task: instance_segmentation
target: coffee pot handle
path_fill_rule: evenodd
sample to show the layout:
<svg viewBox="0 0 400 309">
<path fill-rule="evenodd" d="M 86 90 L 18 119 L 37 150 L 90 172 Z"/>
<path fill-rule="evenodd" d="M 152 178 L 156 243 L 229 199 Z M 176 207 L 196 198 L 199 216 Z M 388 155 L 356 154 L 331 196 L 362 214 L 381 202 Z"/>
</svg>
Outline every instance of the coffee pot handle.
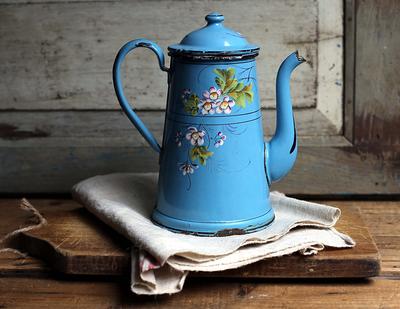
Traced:
<svg viewBox="0 0 400 309">
<path fill-rule="evenodd" d="M 168 68 L 165 67 L 165 57 L 162 49 L 158 45 L 153 42 L 146 39 L 136 39 L 125 44 L 119 51 L 114 62 L 113 71 L 113 82 L 115 91 L 119 102 L 123 110 L 126 114 L 129 119 L 134 125 L 140 133 L 150 145 L 156 152 L 160 153 L 161 148 L 154 136 L 148 129 L 134 111 L 131 106 L 124 94 L 121 80 L 120 75 L 120 67 L 126 56 L 129 52 L 138 47 L 143 47 L 147 48 L 151 50 L 157 55 L 160 68 L 163 71 L 168 72 Z"/>
</svg>

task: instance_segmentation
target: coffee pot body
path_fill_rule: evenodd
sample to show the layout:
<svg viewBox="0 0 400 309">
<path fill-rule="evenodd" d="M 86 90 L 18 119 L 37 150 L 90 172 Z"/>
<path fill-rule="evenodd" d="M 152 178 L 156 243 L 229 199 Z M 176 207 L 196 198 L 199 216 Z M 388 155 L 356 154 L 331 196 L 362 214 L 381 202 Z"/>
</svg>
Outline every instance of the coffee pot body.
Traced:
<svg viewBox="0 0 400 309">
<path fill-rule="evenodd" d="M 214 12 L 206 16 L 208 25 L 187 35 L 180 44 L 169 46 L 169 53 L 171 57 L 170 68 L 165 68 L 165 55 L 158 45 L 146 39 L 139 39 L 128 42 L 120 50 L 114 63 L 113 78 L 117 97 L 125 113 L 154 150 L 159 153 L 159 174 L 157 203 L 152 215 L 153 222 L 174 231 L 209 236 L 217 236 L 247 233 L 259 230 L 272 222 L 274 218 L 274 212 L 269 200 L 269 189 L 272 182 L 281 179 L 293 167 L 297 154 L 297 139 L 290 95 L 290 76 L 295 67 L 304 61 L 296 52 L 288 56 L 279 69 L 277 80 L 277 127 L 274 137 L 268 142 L 264 141 L 263 123 L 257 79 L 256 57 L 260 51 L 257 46 L 249 44 L 242 35 L 223 26 L 223 15 Z M 150 48 L 157 56 L 161 70 L 167 72 L 168 91 L 163 136 L 161 146 L 138 117 L 124 95 L 120 78 L 120 67 L 127 53 L 138 47 Z M 210 34 L 215 39 L 207 44 Z"/>
</svg>

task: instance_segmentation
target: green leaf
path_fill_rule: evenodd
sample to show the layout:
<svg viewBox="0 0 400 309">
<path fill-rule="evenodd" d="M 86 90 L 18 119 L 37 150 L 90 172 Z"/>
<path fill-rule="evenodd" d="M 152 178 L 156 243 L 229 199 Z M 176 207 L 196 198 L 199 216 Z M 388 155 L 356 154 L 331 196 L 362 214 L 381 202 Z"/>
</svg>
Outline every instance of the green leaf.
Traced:
<svg viewBox="0 0 400 309">
<path fill-rule="evenodd" d="M 218 86 L 222 91 L 223 95 L 224 94 L 228 93 L 229 89 L 232 89 L 233 85 L 233 84 L 237 84 L 237 80 L 234 78 L 235 74 L 235 69 L 233 68 L 229 68 L 227 69 L 214 69 L 213 72 L 218 75 L 215 79 L 215 81 Z"/>
<path fill-rule="evenodd" d="M 240 84 L 239 82 L 234 90 L 235 92 L 239 92 L 243 90 L 244 86 L 244 83 L 240 82 Z"/>
<path fill-rule="evenodd" d="M 232 79 L 234 77 L 235 73 L 235 69 L 233 68 L 228 68 L 226 71 L 226 75 L 227 79 Z"/>
<path fill-rule="evenodd" d="M 225 80 L 218 76 L 215 79 L 215 81 L 219 88 L 224 89 L 225 87 Z"/>
<path fill-rule="evenodd" d="M 240 93 L 239 93 L 235 101 L 237 105 L 238 105 L 243 108 L 246 106 L 246 98 L 244 93 L 242 92 Z"/>
<path fill-rule="evenodd" d="M 189 114 L 193 115 L 197 115 L 199 108 L 198 109 L 198 104 L 200 100 L 198 96 L 195 94 L 191 94 L 187 101 L 185 102 L 184 103 L 184 111 Z"/>
<path fill-rule="evenodd" d="M 233 98 L 231 99 L 237 100 L 237 99 L 240 94 L 240 92 L 230 92 L 229 94 L 228 92 L 229 97 Z"/>
<path fill-rule="evenodd" d="M 227 69 L 214 69 L 213 72 L 218 75 L 215 79 L 216 83 L 221 90 L 223 95 L 227 95 L 235 100 L 236 104 L 245 109 L 246 103 L 252 103 L 253 99 L 252 82 L 246 85 L 242 82 L 239 82 L 235 77 L 235 68 L 229 68 Z"/>
<path fill-rule="evenodd" d="M 235 79 L 231 80 L 229 80 L 229 84 L 228 85 L 228 81 L 225 88 L 223 92 L 223 94 L 226 94 L 230 92 L 235 89 L 238 83 L 239 82 Z"/>
<path fill-rule="evenodd" d="M 246 106 L 246 100 L 248 102 L 247 103 L 251 103 L 253 100 L 252 84 L 251 83 L 245 86 L 244 87 L 243 83 L 239 83 L 235 88 L 228 93 L 229 96 L 235 100 L 236 104 L 243 108 L 247 107 Z"/>
<path fill-rule="evenodd" d="M 225 70 L 221 69 L 214 69 L 213 72 L 219 76 L 221 78 L 225 80 L 226 78 L 225 74 Z"/>
<path fill-rule="evenodd" d="M 191 161 L 195 161 L 198 157 L 198 152 L 196 150 L 197 148 L 195 147 L 191 149 L 190 152 L 190 157 Z"/>
<path fill-rule="evenodd" d="M 196 146 L 192 148 L 190 152 L 190 159 L 193 161 L 198 160 L 201 165 L 205 165 L 208 158 L 212 156 L 213 154 L 213 152 L 208 151 L 208 150 L 207 146 Z"/>
<path fill-rule="evenodd" d="M 247 85 L 243 88 L 242 92 L 245 94 L 245 95 L 248 102 L 251 103 L 253 100 L 253 96 L 252 85 L 251 83 Z"/>
<path fill-rule="evenodd" d="M 246 93 L 245 94 L 246 99 L 250 104 L 253 100 L 253 94 L 252 92 L 248 92 Z"/>
<path fill-rule="evenodd" d="M 204 158 L 200 156 L 199 159 L 199 161 L 201 165 L 205 165 L 206 163 L 206 159 L 204 159 Z"/>
<path fill-rule="evenodd" d="M 252 83 L 251 83 L 247 85 L 241 90 L 244 92 L 250 92 L 252 89 Z"/>
</svg>

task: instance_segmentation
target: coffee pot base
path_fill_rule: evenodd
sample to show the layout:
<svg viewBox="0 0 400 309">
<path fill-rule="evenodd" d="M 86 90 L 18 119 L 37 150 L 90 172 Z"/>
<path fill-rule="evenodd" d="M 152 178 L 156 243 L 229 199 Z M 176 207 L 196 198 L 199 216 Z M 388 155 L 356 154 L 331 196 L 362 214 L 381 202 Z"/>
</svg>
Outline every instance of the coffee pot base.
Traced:
<svg viewBox="0 0 400 309">
<path fill-rule="evenodd" d="M 264 229 L 274 221 L 275 217 L 272 207 L 268 212 L 260 216 L 251 219 L 220 222 L 204 222 L 188 221 L 174 218 L 161 213 L 156 209 L 153 211 L 152 220 L 155 224 L 176 233 L 189 234 L 198 236 L 219 237 L 234 235 L 239 235 L 251 233 Z"/>
</svg>

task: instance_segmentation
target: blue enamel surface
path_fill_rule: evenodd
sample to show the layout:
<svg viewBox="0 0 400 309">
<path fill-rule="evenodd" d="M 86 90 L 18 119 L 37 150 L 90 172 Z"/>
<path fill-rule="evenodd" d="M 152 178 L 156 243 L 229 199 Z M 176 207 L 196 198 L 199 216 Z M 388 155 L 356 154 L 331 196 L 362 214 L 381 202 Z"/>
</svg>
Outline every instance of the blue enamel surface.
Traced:
<svg viewBox="0 0 400 309">
<path fill-rule="evenodd" d="M 297 153 L 297 144 L 294 120 L 290 97 L 290 74 L 303 60 L 294 52 L 281 65 L 277 79 L 277 127 L 273 139 L 266 143 L 264 139 L 256 70 L 256 63 L 254 59 L 229 60 L 192 60 L 181 57 L 172 57 L 170 70 L 165 68 L 163 51 L 153 42 L 143 39 L 130 42 L 123 46 L 117 56 L 114 66 L 114 84 L 119 102 L 129 118 L 155 151 L 160 152 L 160 165 L 157 204 L 152 217 L 156 223 L 177 232 L 194 233 L 201 235 L 218 235 L 220 231 L 252 232 L 263 228 L 274 219 L 274 213 L 269 201 L 269 187 L 271 182 L 279 180 L 293 167 Z M 161 70 L 168 71 L 168 96 L 163 138 L 161 147 L 132 109 L 123 93 L 119 69 L 127 53 L 137 47 L 146 47 L 156 52 Z M 204 51 L 214 51 L 225 44 L 221 33 L 223 17 L 216 12 L 207 16 L 208 26 L 192 33 L 182 41 L 184 46 L 202 46 Z M 250 45 L 242 38 L 236 37 L 229 45 L 237 50 Z M 212 44 L 203 40 L 203 35 L 209 35 L 208 31 L 212 31 L 217 36 Z"/>
<path fill-rule="evenodd" d="M 165 66 L 165 57 L 162 49 L 156 44 L 146 39 L 137 39 L 127 43 L 121 48 L 116 57 L 113 68 L 113 82 L 114 88 L 116 92 L 117 97 L 122 108 L 130 120 L 135 126 L 141 134 L 156 152 L 160 152 L 161 150 L 159 145 L 152 133 L 146 127 L 141 120 L 133 110 L 124 94 L 123 89 L 122 82 L 120 78 L 120 67 L 126 56 L 129 52 L 138 47 L 143 47 L 148 48 L 153 51 L 156 55 L 158 59 L 159 65 L 161 70 L 166 71 L 168 70 Z"/>
<path fill-rule="evenodd" d="M 281 65 L 278 71 L 276 87 L 277 113 L 276 131 L 270 142 L 266 144 L 267 157 L 266 163 L 269 176 L 271 181 L 277 181 L 283 178 L 292 168 L 295 162 L 297 155 L 297 141 L 294 116 L 293 115 L 290 91 L 290 77 L 293 70 L 305 60 L 303 58 L 299 57 L 297 51 L 288 56 Z"/>
<path fill-rule="evenodd" d="M 179 44 L 169 46 L 169 50 L 178 51 L 201 52 L 205 52 L 209 53 L 216 52 L 243 52 L 258 49 L 257 45 L 250 44 L 242 34 L 224 26 L 224 16 L 217 12 L 212 12 L 205 17 L 207 24 L 203 27 L 188 34 L 183 39 Z"/>
</svg>

